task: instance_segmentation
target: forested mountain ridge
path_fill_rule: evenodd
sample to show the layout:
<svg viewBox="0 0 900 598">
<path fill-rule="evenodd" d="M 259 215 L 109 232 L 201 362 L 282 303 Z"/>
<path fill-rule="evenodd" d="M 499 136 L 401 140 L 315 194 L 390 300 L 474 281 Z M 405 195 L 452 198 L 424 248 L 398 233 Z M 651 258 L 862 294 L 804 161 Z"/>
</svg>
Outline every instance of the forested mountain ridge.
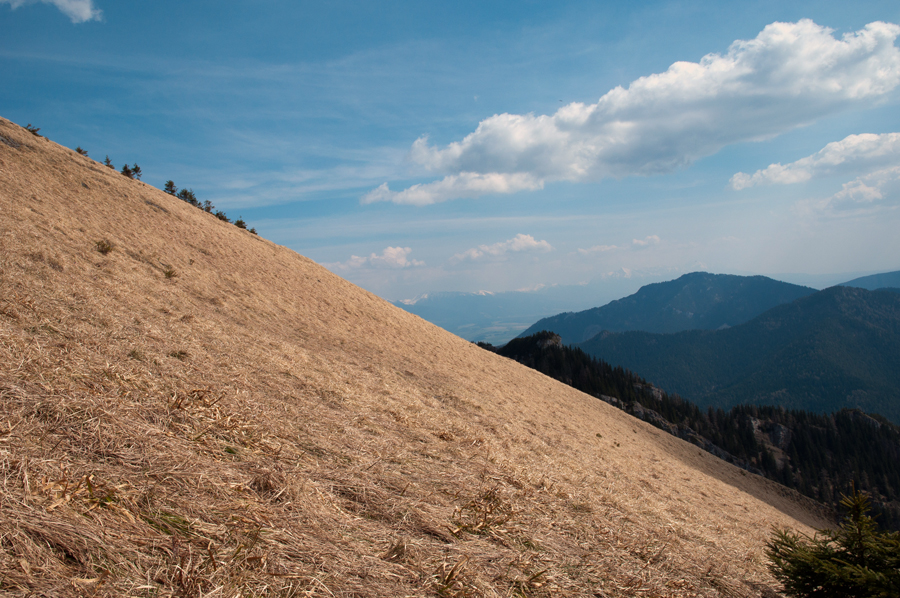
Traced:
<svg viewBox="0 0 900 598">
<path fill-rule="evenodd" d="M 881 273 L 857 278 L 841 284 L 840 286 L 844 286 L 860 288 L 869 290 L 888 289 L 892 289 L 900 291 L 900 271 Z"/>
<path fill-rule="evenodd" d="M 515 339 L 501 348 L 482 346 L 590 394 L 746 470 L 763 475 L 833 507 L 854 487 L 872 494 L 881 526 L 900 529 L 900 470 L 896 466 L 900 453 L 900 428 L 878 415 L 868 415 L 858 410 L 845 409 L 829 414 L 818 414 L 769 406 L 737 406 L 727 411 L 713 408 L 702 410 L 694 403 L 652 385 L 637 374 L 590 356 L 578 348 L 563 345 L 558 335 L 544 331 L 528 337 Z"/>
<path fill-rule="evenodd" d="M 694 272 L 670 281 L 646 285 L 634 294 L 598 307 L 579 312 L 568 312 L 539 320 L 519 336 L 528 336 L 542 330 L 550 330 L 559 334 L 565 344 L 583 343 L 603 330 L 618 332 L 637 330 L 658 333 L 668 333 L 696 329 L 715 329 L 736 325 L 747 321 L 771 308 L 814 293 L 815 289 L 778 281 L 762 276 L 742 276 Z"/>
<path fill-rule="evenodd" d="M 900 422 L 900 388 L 897 377 L 900 367 L 900 294 L 839 286 L 830 288 L 773 309 L 745 324 L 718 331 L 687 331 L 666 335 L 641 332 L 603 333 L 578 346 L 592 355 L 641 373 L 668 390 L 689 397 L 703 407 L 712 406 L 726 409 L 739 404 L 774 405 L 823 413 L 850 407 L 881 414 L 894 422 Z"/>
</svg>

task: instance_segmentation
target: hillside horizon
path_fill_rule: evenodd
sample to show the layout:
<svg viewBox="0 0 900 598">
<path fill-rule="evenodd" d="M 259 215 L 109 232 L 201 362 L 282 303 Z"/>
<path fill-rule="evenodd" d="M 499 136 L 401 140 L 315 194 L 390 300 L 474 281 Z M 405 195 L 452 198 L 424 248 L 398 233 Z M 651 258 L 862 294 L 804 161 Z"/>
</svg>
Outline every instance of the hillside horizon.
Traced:
<svg viewBox="0 0 900 598">
<path fill-rule="evenodd" d="M 604 403 L 509 360 L 487 352 L 349 283 L 294 252 L 234 226 L 0 118 L 0 466 L 3 470 L 0 569 L 4 591 L 14 596 L 195 596 L 217 594 L 371 596 L 429 595 L 472 596 L 761 596 L 777 589 L 762 552 L 774 526 L 808 533 L 829 523 L 817 505 L 775 484 L 726 464 Z"/>
</svg>

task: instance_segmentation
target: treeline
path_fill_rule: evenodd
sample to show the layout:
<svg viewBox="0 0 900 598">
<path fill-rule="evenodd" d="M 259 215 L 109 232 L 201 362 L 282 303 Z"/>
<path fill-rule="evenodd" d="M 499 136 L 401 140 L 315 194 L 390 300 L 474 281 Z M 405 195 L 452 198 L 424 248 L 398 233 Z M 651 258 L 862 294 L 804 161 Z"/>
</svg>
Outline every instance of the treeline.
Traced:
<svg viewBox="0 0 900 598">
<path fill-rule="evenodd" d="M 544 331 L 528 337 L 514 339 L 500 349 L 480 342 L 482 347 L 519 362 L 586 393 L 604 400 L 749 471 L 762 475 L 835 508 L 842 498 L 857 489 L 870 494 L 879 524 L 886 529 L 900 529 L 900 469 L 896 465 L 900 456 L 900 429 L 884 418 L 854 410 L 843 410 L 830 414 L 818 414 L 769 406 L 741 405 L 726 411 L 719 409 L 702 410 L 689 401 L 652 386 L 637 374 L 611 365 L 576 348 L 564 346 L 556 334 Z"/>
<path fill-rule="evenodd" d="M 881 525 L 888 529 L 900 529 L 900 468 L 896 467 L 900 456 L 900 429 L 882 417 L 848 409 L 825 415 L 799 411 L 788 411 L 770 407 L 742 407 L 776 430 L 780 427 L 788 430 L 790 437 L 782 450 L 790 467 L 785 469 L 769 458 L 762 463 L 767 476 L 827 504 L 835 505 L 855 487 L 873 496 L 873 509 Z"/>
<path fill-rule="evenodd" d="M 638 401 L 643 393 L 639 388 L 647 383 L 644 379 L 621 367 L 615 367 L 578 349 L 573 349 L 562 345 L 559 336 L 552 333 L 542 332 L 532 336 L 513 339 L 499 349 L 485 343 L 477 343 L 482 347 L 514 360 L 593 396 L 609 395 L 624 401 Z"/>
<path fill-rule="evenodd" d="M 220 220 L 229 223 L 233 222 L 227 216 L 225 211 L 217 210 L 210 200 L 200 201 L 191 189 L 184 189 L 178 190 L 173 180 L 168 180 L 165 185 L 163 191 L 213 215 Z M 125 163 L 120 171 L 122 175 L 131 179 L 140 180 L 142 176 L 142 170 L 137 163 L 130 165 Z M 257 234 L 255 228 L 248 228 L 245 222 L 240 216 L 233 224 L 239 228 L 244 229 L 253 234 Z M 38 133 L 40 129 L 29 124 L 25 127 L 31 134 L 41 137 Z M 79 145 L 74 151 L 82 156 L 89 157 L 88 151 Z M 108 154 L 103 161 L 104 165 L 114 170 L 116 169 Z"/>
<path fill-rule="evenodd" d="M 168 180 L 165 185 L 163 191 L 176 197 L 208 213 L 210 213 L 220 220 L 230 223 L 231 221 L 224 212 L 215 208 L 211 201 L 207 200 L 200 202 L 192 190 L 193 189 L 184 189 L 178 190 L 173 180 Z M 255 228 L 251 228 L 247 229 L 246 223 L 241 217 L 233 222 L 239 228 L 248 230 L 251 234 L 257 234 Z"/>
</svg>

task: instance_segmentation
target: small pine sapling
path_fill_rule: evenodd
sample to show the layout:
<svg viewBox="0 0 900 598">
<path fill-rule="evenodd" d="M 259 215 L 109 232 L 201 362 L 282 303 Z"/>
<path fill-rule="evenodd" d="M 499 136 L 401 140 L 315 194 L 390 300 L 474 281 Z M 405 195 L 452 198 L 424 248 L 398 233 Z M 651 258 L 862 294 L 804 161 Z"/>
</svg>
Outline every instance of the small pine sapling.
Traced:
<svg viewBox="0 0 900 598">
<path fill-rule="evenodd" d="M 133 176 L 132 178 L 139 180 L 141 179 L 142 173 L 141 169 L 137 163 L 135 163 L 132 168 L 132 172 Z"/>
<path fill-rule="evenodd" d="M 251 227 L 249 230 L 250 233 L 256 235 L 257 235 L 257 232 L 255 228 Z"/>
<path fill-rule="evenodd" d="M 108 167 L 112 169 L 116 169 L 115 168 L 108 155 L 107 155 L 104 161 L 104 164 Z"/>
<path fill-rule="evenodd" d="M 208 213 L 212 213 L 212 212 L 215 208 L 215 207 L 211 202 L 210 200 L 205 200 L 203 203 L 203 210 L 207 212 Z"/>
<path fill-rule="evenodd" d="M 127 163 L 122 167 L 121 174 L 131 179 L 134 179 L 134 174 L 130 166 Z"/>
<path fill-rule="evenodd" d="M 881 596 L 900 596 L 900 532 L 879 532 L 873 518 L 867 515 L 870 507 L 868 497 L 854 489 L 853 495 L 844 497 L 841 504 L 848 512 L 837 530 L 820 530 L 811 538 L 785 530 L 777 530 L 766 548 L 772 574 L 783 584 L 785 594 L 799 598 L 857 598 Z"/>
<path fill-rule="evenodd" d="M 75 150 L 77 154 L 88 157 L 88 151 L 78 146 Z"/>
<path fill-rule="evenodd" d="M 172 180 L 168 180 L 165 184 L 163 191 L 166 193 L 174 196 L 178 196 L 178 192 L 177 188 Z"/>
<path fill-rule="evenodd" d="M 225 222 L 229 222 L 230 224 L 230 220 L 227 218 L 226 213 L 220 210 L 217 210 L 214 214 L 216 218 Z"/>
<path fill-rule="evenodd" d="M 34 135 L 38 137 L 42 137 L 39 134 L 40 128 L 35 127 L 30 124 L 32 123 L 28 123 L 25 127 L 25 129 Z"/>
<path fill-rule="evenodd" d="M 239 217 L 238 219 L 234 221 L 235 226 L 236 226 L 241 229 L 246 229 L 247 227 L 245 221 L 241 218 L 243 217 Z"/>
</svg>

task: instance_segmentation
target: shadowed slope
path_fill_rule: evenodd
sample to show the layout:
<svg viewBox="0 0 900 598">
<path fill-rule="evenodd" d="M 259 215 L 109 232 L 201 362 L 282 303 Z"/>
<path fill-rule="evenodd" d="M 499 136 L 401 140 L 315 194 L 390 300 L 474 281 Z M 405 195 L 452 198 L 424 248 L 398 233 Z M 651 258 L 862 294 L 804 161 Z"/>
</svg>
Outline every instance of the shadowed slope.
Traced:
<svg viewBox="0 0 900 598">
<path fill-rule="evenodd" d="M 512 361 L 492 355 L 358 288 L 293 252 L 252 235 L 0 119 L 0 583 L 5 594 L 24 596 L 213 596 L 254 595 L 303 596 L 586 596 L 757 596 L 772 584 L 761 550 L 772 526 L 824 525 L 784 489 L 739 471 L 606 405 Z M 97 250 L 101 239 L 113 244 L 108 254 Z"/>
</svg>

